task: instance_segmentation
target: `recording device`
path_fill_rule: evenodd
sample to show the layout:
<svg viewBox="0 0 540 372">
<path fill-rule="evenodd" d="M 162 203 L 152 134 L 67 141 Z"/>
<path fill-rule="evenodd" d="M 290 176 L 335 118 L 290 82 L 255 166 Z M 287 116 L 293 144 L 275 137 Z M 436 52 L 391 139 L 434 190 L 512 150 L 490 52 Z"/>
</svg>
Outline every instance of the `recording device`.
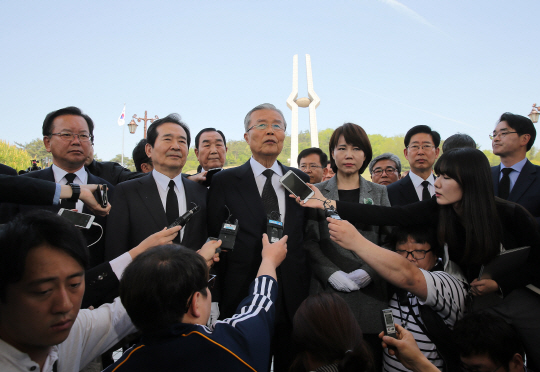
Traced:
<svg viewBox="0 0 540 372">
<path fill-rule="evenodd" d="M 330 208 L 325 208 L 324 213 L 325 211 L 325 216 L 328 217 L 338 220 L 342 220 L 341 218 L 333 206 L 328 207 Z"/>
<path fill-rule="evenodd" d="M 90 228 L 94 220 L 95 216 L 83 213 L 81 213 L 67 209 L 61 208 L 57 214 L 67 219 L 75 225 L 75 226 L 83 228 L 88 229 Z"/>
<path fill-rule="evenodd" d="M 176 219 L 172 224 L 168 226 L 168 229 L 172 228 L 176 226 L 180 226 L 183 228 L 190 220 L 195 213 L 199 210 L 199 206 L 194 203 L 193 202 L 191 203 L 195 206 L 190 210 L 185 213 L 181 216 Z"/>
<path fill-rule="evenodd" d="M 43 169 L 37 165 L 39 162 L 39 160 L 33 159 L 31 161 L 31 166 L 28 168 L 27 168 L 26 172 L 30 172 L 35 171 Z"/>
<path fill-rule="evenodd" d="M 280 214 L 276 212 L 271 212 L 268 217 L 267 228 L 267 232 L 268 238 L 270 243 L 274 243 L 278 241 L 282 238 L 283 234 L 283 224 L 280 220 Z"/>
<path fill-rule="evenodd" d="M 108 204 L 107 188 L 107 184 L 98 184 L 96 189 L 93 194 L 96 200 L 101 206 L 102 208 L 106 208 Z"/>
<path fill-rule="evenodd" d="M 206 179 L 202 184 L 207 187 L 210 186 L 212 179 L 213 175 L 222 170 L 222 168 L 214 168 L 209 170 L 208 170 L 206 175 Z"/>
<path fill-rule="evenodd" d="M 393 314 L 391 309 L 386 309 L 382 310 L 382 318 L 384 334 L 387 336 L 393 337 L 393 338 L 397 339 L 397 335 L 395 327 Z"/>
<path fill-rule="evenodd" d="M 210 237 L 208 237 L 205 243 L 208 243 L 210 241 L 215 241 L 219 240 L 218 238 Z M 219 253 L 221 252 L 221 248 L 220 247 L 216 248 L 216 249 L 215 253 Z"/>
<path fill-rule="evenodd" d="M 290 169 L 284 176 L 279 179 L 280 183 L 291 193 L 298 197 L 306 203 L 308 199 L 312 197 L 315 193 L 304 183 L 305 182 Z"/>
</svg>

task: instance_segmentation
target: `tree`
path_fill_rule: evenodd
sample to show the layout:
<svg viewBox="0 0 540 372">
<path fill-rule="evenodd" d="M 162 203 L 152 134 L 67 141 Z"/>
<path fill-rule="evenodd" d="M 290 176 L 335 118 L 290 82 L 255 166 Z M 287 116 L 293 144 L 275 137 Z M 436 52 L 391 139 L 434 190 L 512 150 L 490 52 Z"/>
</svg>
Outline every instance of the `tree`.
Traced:
<svg viewBox="0 0 540 372">
<path fill-rule="evenodd" d="M 50 153 L 46 149 L 43 143 L 43 139 L 37 138 L 26 144 L 22 144 L 15 142 L 15 143 L 19 148 L 25 150 L 32 158 L 40 161 L 41 167 L 44 159 L 51 159 L 52 157 Z"/>
<path fill-rule="evenodd" d="M 125 167 L 134 172 L 136 171 L 135 165 L 132 159 L 126 156 L 124 156 L 124 167 Z M 122 156 L 120 153 L 110 160 L 112 162 L 116 162 L 120 164 L 122 163 Z"/>
</svg>

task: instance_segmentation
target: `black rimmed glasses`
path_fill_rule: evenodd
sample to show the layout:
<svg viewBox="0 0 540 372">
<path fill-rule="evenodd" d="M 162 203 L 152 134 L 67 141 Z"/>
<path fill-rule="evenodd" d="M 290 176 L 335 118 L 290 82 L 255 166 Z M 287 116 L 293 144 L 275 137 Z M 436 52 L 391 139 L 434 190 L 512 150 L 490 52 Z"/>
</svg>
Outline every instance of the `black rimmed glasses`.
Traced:
<svg viewBox="0 0 540 372">
<path fill-rule="evenodd" d="M 422 145 L 412 145 L 407 147 L 410 151 L 414 152 L 418 152 L 421 149 L 425 151 L 429 151 L 435 149 L 435 146 L 431 144 L 426 144 Z"/>
<path fill-rule="evenodd" d="M 406 258 L 410 255 L 416 260 L 420 260 L 424 259 L 427 253 L 433 250 L 432 248 L 428 250 L 416 250 L 412 251 L 400 250 L 396 250 L 396 253 L 400 254 Z"/>
</svg>

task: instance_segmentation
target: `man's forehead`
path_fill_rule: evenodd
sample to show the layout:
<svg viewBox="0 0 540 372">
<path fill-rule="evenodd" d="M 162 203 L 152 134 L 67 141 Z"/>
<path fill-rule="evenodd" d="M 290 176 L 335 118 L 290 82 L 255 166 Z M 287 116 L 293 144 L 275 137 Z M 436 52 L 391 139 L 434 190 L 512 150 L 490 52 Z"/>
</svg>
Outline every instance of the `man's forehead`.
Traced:
<svg viewBox="0 0 540 372">
<path fill-rule="evenodd" d="M 320 162 L 320 155 L 315 153 L 312 153 L 300 159 L 300 164 L 305 163 L 317 163 L 318 165 L 322 164 Z"/>
<path fill-rule="evenodd" d="M 373 169 L 377 169 L 379 168 L 391 166 L 395 168 L 397 166 L 394 161 L 393 161 L 389 159 L 381 159 L 375 163 Z"/>
<path fill-rule="evenodd" d="M 284 119 L 280 113 L 274 110 L 268 109 L 263 109 L 255 111 L 254 111 L 251 116 L 251 122 L 266 122 L 268 121 L 268 117 L 272 116 L 272 121 L 282 123 Z M 255 121 L 252 119 L 256 119 Z"/>
<path fill-rule="evenodd" d="M 84 131 L 89 132 L 88 124 L 85 119 L 81 116 L 77 115 L 60 115 L 53 120 L 52 124 L 52 128 L 56 131 L 68 130 L 71 131 L 75 127 L 80 131 Z"/>
<path fill-rule="evenodd" d="M 64 251 L 58 248 L 48 245 L 41 245 L 30 250 L 26 258 L 25 267 L 22 280 L 27 284 L 31 284 L 41 281 L 47 281 L 75 276 L 79 275 L 84 272 L 84 268 L 74 258 Z"/>
<path fill-rule="evenodd" d="M 166 122 L 156 128 L 159 137 L 160 136 L 177 136 L 181 137 L 186 138 L 187 136 L 186 132 L 182 126 L 176 123 L 168 122 Z"/>
<path fill-rule="evenodd" d="M 222 137 L 217 131 L 209 131 L 201 134 L 200 138 L 200 142 L 208 142 L 212 141 L 223 142 L 223 138 Z"/>
<path fill-rule="evenodd" d="M 428 143 L 433 144 L 433 139 L 431 134 L 425 133 L 417 133 L 411 137 L 411 139 L 410 143 Z"/>
<path fill-rule="evenodd" d="M 493 132 L 500 131 L 510 131 L 514 129 L 510 127 L 506 121 L 502 121 L 500 122 L 499 122 L 493 131 Z"/>
</svg>

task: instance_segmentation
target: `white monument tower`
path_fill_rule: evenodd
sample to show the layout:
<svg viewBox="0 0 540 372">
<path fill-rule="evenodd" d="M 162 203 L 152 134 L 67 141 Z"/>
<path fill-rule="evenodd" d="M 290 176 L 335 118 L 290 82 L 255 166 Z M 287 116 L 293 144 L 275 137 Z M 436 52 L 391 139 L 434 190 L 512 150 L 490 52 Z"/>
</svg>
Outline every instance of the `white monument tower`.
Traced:
<svg viewBox="0 0 540 372">
<path fill-rule="evenodd" d="M 310 56 L 306 53 L 306 64 L 307 78 L 308 98 L 304 97 L 297 99 L 298 95 L 298 55 L 294 55 L 293 60 L 293 78 L 292 91 L 287 100 L 287 106 L 292 110 L 291 129 L 291 149 L 290 166 L 297 167 L 298 145 L 298 107 L 309 107 L 310 136 L 311 138 L 311 147 L 319 147 L 316 114 L 316 109 L 320 103 L 320 99 L 314 91 Z"/>
</svg>

